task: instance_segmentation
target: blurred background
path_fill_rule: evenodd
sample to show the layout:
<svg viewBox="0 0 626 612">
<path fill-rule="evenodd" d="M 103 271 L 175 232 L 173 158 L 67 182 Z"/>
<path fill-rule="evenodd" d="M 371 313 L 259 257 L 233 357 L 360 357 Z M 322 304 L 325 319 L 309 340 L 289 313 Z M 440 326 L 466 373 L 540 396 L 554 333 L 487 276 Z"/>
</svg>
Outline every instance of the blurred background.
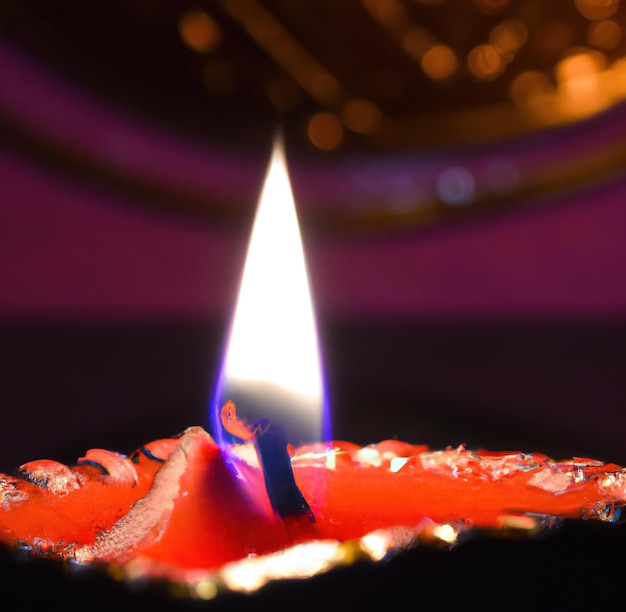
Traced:
<svg viewBox="0 0 626 612">
<path fill-rule="evenodd" d="M 464 443 L 500 450 L 543 451 L 557 456 L 586 455 L 624 463 L 626 307 L 626 6 L 619 0 L 299 0 L 117 0 L 4 0 L 0 5 L 0 392 L 4 433 L 0 453 L 2 472 L 31 459 L 47 457 L 70 462 L 94 445 L 129 452 L 146 441 L 203 424 L 241 274 L 250 228 L 276 129 L 283 131 L 316 305 L 335 436 L 363 444 L 392 437 L 436 447 Z"/>
</svg>

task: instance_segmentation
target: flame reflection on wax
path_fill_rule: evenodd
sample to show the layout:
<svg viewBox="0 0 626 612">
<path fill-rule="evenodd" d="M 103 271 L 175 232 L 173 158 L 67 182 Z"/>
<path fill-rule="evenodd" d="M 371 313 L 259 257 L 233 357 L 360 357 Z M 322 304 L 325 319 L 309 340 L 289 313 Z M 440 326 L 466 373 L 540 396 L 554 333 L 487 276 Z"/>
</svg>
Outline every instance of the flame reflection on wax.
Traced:
<svg viewBox="0 0 626 612">
<path fill-rule="evenodd" d="M 283 427 L 291 443 L 317 441 L 329 433 L 322 428 L 326 417 L 324 389 L 318 338 L 301 237 L 282 144 L 277 141 L 267 173 L 254 223 L 236 307 L 211 412 L 213 433 L 221 447 L 233 441 L 224 430 L 220 421 L 220 408 L 229 399 L 236 403 L 238 416 L 251 425 L 255 420 L 266 419 Z"/>
</svg>

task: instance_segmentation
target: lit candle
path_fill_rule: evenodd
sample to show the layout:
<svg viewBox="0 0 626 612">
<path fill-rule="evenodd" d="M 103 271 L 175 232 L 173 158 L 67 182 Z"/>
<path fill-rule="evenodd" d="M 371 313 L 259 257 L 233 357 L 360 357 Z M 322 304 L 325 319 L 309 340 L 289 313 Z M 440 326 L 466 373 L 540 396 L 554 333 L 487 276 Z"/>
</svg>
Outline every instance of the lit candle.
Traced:
<svg viewBox="0 0 626 612">
<path fill-rule="evenodd" d="M 475 528 L 531 534 L 566 517 L 614 521 L 626 502 L 626 468 L 579 457 L 559 462 L 537 453 L 470 451 L 463 447 L 435 450 L 398 441 L 385 441 L 367 447 L 321 438 L 324 400 L 318 341 L 292 195 L 282 152 L 277 148 L 273 156 L 253 234 L 212 416 L 213 436 L 197 425 L 172 438 L 146 443 L 129 456 L 94 448 L 70 467 L 47 459 L 22 465 L 20 478 L 0 474 L 0 539 L 10 546 L 28 546 L 36 554 L 85 564 L 106 562 L 115 566 L 125 577 L 157 577 L 184 584 L 191 595 L 210 599 L 223 589 L 253 591 L 272 579 L 309 576 L 356 558 L 382 559 L 387 553 L 419 540 L 449 547 Z M 301 408 L 303 416 L 288 413 L 288 406 Z"/>
<path fill-rule="evenodd" d="M 221 446 L 227 448 L 232 439 L 226 436 L 221 424 L 220 411 L 225 401 L 232 400 L 248 421 L 270 418 L 284 429 L 291 442 L 318 441 L 327 433 L 322 431 L 325 417 L 323 384 L 319 344 L 307 272 L 294 201 L 281 142 L 276 140 L 254 223 L 236 306 L 230 329 L 224 361 L 217 385 L 212 414 L 212 432 Z"/>
</svg>

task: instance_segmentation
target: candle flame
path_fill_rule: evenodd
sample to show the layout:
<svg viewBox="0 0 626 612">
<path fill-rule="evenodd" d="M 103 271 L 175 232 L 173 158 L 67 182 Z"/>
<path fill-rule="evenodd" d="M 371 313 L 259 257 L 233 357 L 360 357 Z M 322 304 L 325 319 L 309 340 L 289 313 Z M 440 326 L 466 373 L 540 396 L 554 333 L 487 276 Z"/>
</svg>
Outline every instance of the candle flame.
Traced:
<svg viewBox="0 0 626 612">
<path fill-rule="evenodd" d="M 214 435 L 221 446 L 232 441 L 221 426 L 220 417 L 222 407 L 229 399 L 235 402 L 238 416 L 250 425 L 254 420 L 265 419 L 282 426 L 291 442 L 318 441 L 322 436 L 322 423 L 325 418 L 323 381 L 318 338 L 301 237 L 282 144 L 276 141 L 265 180 L 254 223 L 236 307 L 212 411 Z"/>
</svg>

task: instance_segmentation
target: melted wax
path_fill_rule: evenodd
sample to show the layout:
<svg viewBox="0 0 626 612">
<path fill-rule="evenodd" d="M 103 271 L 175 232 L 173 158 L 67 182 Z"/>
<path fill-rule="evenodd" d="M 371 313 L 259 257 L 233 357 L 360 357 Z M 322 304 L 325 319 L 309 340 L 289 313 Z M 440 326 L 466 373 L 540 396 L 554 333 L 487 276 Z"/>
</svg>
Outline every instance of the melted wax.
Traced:
<svg viewBox="0 0 626 612">
<path fill-rule="evenodd" d="M 94 448 L 70 467 L 47 459 L 21 465 L 19 476 L 0 475 L 0 538 L 5 545 L 31 549 L 33 554 L 86 564 L 108 564 L 126 577 L 159 577 L 189 585 L 193 594 L 217 593 L 220 587 L 251 591 L 272 578 L 308 576 L 359 556 L 378 560 L 391 551 L 425 540 L 451 547 L 466 531 L 476 528 L 532 532 L 565 518 L 615 521 L 626 501 L 626 468 L 580 457 L 560 462 L 538 453 L 471 451 L 463 447 L 436 450 L 392 440 L 364 447 L 345 442 L 309 445 L 288 450 L 295 483 L 308 504 L 308 515 L 283 517 L 273 508 L 252 436 L 232 448 L 234 454 L 226 456 L 202 427 L 191 427 L 177 437 L 150 442 L 129 456 Z M 234 429 L 241 426 L 234 413 L 224 413 Z"/>
</svg>

